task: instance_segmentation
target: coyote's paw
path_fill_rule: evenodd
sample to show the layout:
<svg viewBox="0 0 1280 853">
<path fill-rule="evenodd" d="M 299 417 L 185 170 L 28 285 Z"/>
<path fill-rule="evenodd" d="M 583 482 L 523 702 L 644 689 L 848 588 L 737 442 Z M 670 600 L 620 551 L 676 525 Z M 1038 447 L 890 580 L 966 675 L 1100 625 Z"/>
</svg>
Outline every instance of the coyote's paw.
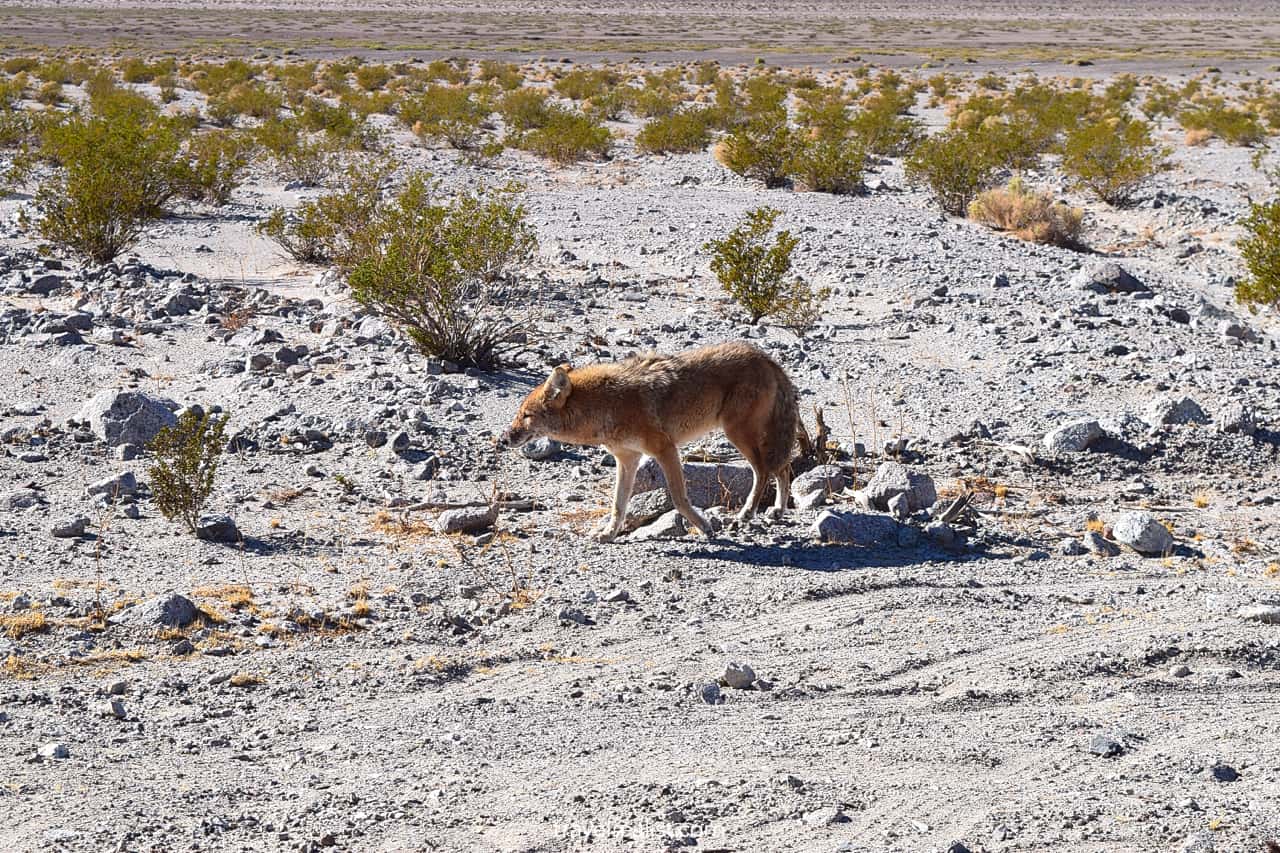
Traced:
<svg viewBox="0 0 1280 853">
<path fill-rule="evenodd" d="M 596 542 L 607 543 L 615 541 L 618 534 L 618 530 L 611 520 L 595 528 L 591 536 Z"/>
</svg>

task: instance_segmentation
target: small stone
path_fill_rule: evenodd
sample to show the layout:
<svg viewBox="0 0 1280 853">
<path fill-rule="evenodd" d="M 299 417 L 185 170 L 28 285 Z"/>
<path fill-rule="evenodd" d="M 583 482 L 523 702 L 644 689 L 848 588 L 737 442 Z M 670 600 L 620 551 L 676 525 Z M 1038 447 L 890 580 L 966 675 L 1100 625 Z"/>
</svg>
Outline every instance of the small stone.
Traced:
<svg viewBox="0 0 1280 853">
<path fill-rule="evenodd" d="M 889 461 L 881 464 L 862 491 L 871 507 L 883 511 L 888 510 L 888 502 L 894 497 L 901 494 L 907 495 L 909 510 L 913 512 L 930 507 L 937 499 L 934 483 L 928 475 L 912 471 L 900 463 Z"/>
<path fill-rule="evenodd" d="M 1143 412 L 1142 420 L 1154 429 L 1163 426 L 1188 424 L 1192 423 L 1201 424 L 1207 423 L 1208 419 L 1203 410 L 1196 401 L 1186 395 L 1180 398 L 1170 395 L 1160 395 L 1152 400 Z"/>
<path fill-rule="evenodd" d="M 859 545 L 868 547 L 898 543 L 900 524 L 890 517 L 872 514 L 825 510 L 816 519 L 813 526 L 813 532 L 816 538 L 824 542 Z"/>
<path fill-rule="evenodd" d="M 806 813 L 802 819 L 805 824 L 811 827 L 822 827 L 849 822 L 850 818 L 839 808 L 835 806 L 829 806 Z"/>
<path fill-rule="evenodd" d="M 938 521 L 932 521 L 925 526 L 924 535 L 936 544 L 948 549 L 958 544 L 960 538 L 955 528 L 946 522 Z"/>
<path fill-rule="evenodd" d="M 887 503 L 887 509 L 890 515 L 900 521 L 904 521 L 909 518 L 911 514 L 910 501 L 906 493 L 893 496 Z"/>
<path fill-rule="evenodd" d="M 126 444 L 147 445 L 162 428 L 176 425 L 177 419 L 173 412 L 177 405 L 170 401 L 137 391 L 123 391 L 116 389 L 107 389 L 98 393 L 81 408 L 75 419 L 81 422 L 88 422 L 94 434 L 111 446 Z"/>
<path fill-rule="evenodd" d="M 1082 419 L 1059 426 L 1044 436 L 1043 445 L 1049 453 L 1076 453 L 1083 452 L 1106 435 L 1098 421 L 1093 419 Z"/>
<path fill-rule="evenodd" d="M 1082 538 L 1084 546 L 1091 552 L 1099 556 L 1106 557 L 1118 556 L 1122 550 L 1118 546 L 1095 531 L 1087 531 Z"/>
<path fill-rule="evenodd" d="M 1258 426 L 1253 410 L 1240 401 L 1234 401 L 1226 404 L 1219 409 L 1214 418 L 1216 428 L 1223 433 L 1231 433 L 1252 436 L 1257 432 Z"/>
<path fill-rule="evenodd" d="M 1089 745 L 1089 751 L 1093 754 L 1100 757 L 1109 758 L 1117 757 L 1121 755 L 1125 752 L 1124 746 L 1117 740 L 1107 735 L 1101 734 L 1096 734 L 1091 739 Z"/>
<path fill-rule="evenodd" d="M 1081 270 L 1070 280 L 1070 286 L 1103 295 L 1113 293 L 1133 293 L 1146 292 L 1150 289 L 1117 263 L 1111 262 L 1101 262 Z"/>
<path fill-rule="evenodd" d="M 54 523 L 49 531 L 54 538 L 79 538 L 85 535 L 89 519 L 83 516 L 73 518 Z"/>
<path fill-rule="evenodd" d="M 437 531 L 441 533 L 475 533 L 491 528 L 498 518 L 498 508 L 496 504 L 490 506 L 480 507 L 468 507 L 446 510 L 437 517 L 435 524 Z"/>
<path fill-rule="evenodd" d="M 624 589 L 618 588 L 606 593 L 602 600 L 609 603 L 623 603 L 631 601 L 631 597 L 628 591 Z"/>
<path fill-rule="evenodd" d="M 1240 774 L 1232 767 L 1224 763 L 1217 763 L 1210 768 L 1210 774 L 1214 781 L 1230 783 L 1236 781 L 1240 778 Z"/>
<path fill-rule="evenodd" d="M 738 662 L 728 662 L 720 681 L 730 688 L 743 690 L 750 689 L 756 679 L 756 675 L 753 669 L 749 664 Z"/>
<path fill-rule="evenodd" d="M 235 522 L 229 515 L 223 514 L 200 516 L 196 530 L 196 537 L 205 541 L 221 543 L 236 543 L 240 541 L 241 535 Z"/>
<path fill-rule="evenodd" d="M 685 520 L 678 510 L 671 509 L 652 522 L 637 529 L 629 535 L 628 539 L 632 541 L 644 541 L 658 539 L 678 538 L 685 535 L 687 531 Z"/>
<path fill-rule="evenodd" d="M 1173 539 L 1167 528 L 1149 513 L 1142 511 L 1131 511 L 1120 514 L 1111 525 L 1113 535 L 1116 541 L 1145 556 L 1162 556 L 1173 549 Z"/>
<path fill-rule="evenodd" d="M 90 496 L 103 495 L 112 500 L 119 498 L 136 494 L 138 487 L 136 477 L 132 471 L 125 471 L 115 475 L 101 479 L 89 485 L 86 489 L 86 495 Z"/>
<path fill-rule="evenodd" d="M 107 686 L 107 694 L 114 696 L 118 696 L 126 694 L 128 690 L 128 683 L 122 680 L 118 680 L 111 683 Z"/>
<path fill-rule="evenodd" d="M 1187 665 L 1180 664 L 1171 668 L 1169 675 L 1174 678 L 1186 678 L 1192 674 L 1191 670 Z"/>
<path fill-rule="evenodd" d="M 701 686 L 699 690 L 700 699 L 707 704 L 714 705 L 722 704 L 724 700 L 719 684 L 714 682 L 710 682 Z"/>
<path fill-rule="evenodd" d="M 1077 556 L 1089 553 L 1089 548 L 1082 542 L 1076 538 L 1068 537 L 1059 543 L 1057 549 L 1058 554 L 1065 556 Z"/>
<path fill-rule="evenodd" d="M 114 624 L 183 628 L 193 623 L 201 616 L 201 612 L 191 600 L 180 594 L 168 594 L 159 596 L 121 611 L 110 617 L 109 621 Z"/>
<path fill-rule="evenodd" d="M 100 715 L 106 717 L 112 717 L 116 719 L 123 719 L 127 716 L 124 704 L 122 700 L 118 698 L 111 698 L 100 706 L 99 711 Z"/>
<path fill-rule="evenodd" d="M 533 461 L 544 461 L 552 458 L 561 452 L 562 447 L 558 441 L 547 437 L 539 437 L 528 442 L 520 447 L 520 453 L 526 458 Z"/>
<path fill-rule="evenodd" d="M 68 748 L 65 744 L 55 742 L 51 742 L 40 746 L 37 751 L 38 756 L 43 759 L 66 759 L 70 757 L 70 752 Z"/>
<path fill-rule="evenodd" d="M 829 464 L 817 466 L 798 476 L 792 481 L 792 494 L 798 497 L 818 493 L 837 493 L 844 489 L 847 483 L 847 478 L 840 466 Z"/>
<path fill-rule="evenodd" d="M 1246 606 L 1237 611 L 1237 616 L 1246 621 L 1252 621 L 1272 625 L 1280 625 L 1280 605 L 1263 603 Z"/>
</svg>

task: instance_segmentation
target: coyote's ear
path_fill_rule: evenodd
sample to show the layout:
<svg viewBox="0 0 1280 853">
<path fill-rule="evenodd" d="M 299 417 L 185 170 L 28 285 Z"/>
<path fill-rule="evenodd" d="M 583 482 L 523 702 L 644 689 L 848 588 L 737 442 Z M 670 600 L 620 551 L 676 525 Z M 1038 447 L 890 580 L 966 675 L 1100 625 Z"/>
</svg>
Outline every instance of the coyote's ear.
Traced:
<svg viewBox="0 0 1280 853">
<path fill-rule="evenodd" d="M 546 382 L 546 398 L 557 406 L 562 406 L 567 398 L 571 390 L 571 382 L 568 365 L 560 365 L 554 369 Z"/>
</svg>

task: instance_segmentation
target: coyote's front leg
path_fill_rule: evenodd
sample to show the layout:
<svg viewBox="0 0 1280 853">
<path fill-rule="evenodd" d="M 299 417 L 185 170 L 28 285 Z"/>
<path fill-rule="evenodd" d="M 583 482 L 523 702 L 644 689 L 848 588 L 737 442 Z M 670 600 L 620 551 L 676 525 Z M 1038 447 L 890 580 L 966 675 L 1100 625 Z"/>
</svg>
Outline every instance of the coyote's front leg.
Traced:
<svg viewBox="0 0 1280 853">
<path fill-rule="evenodd" d="M 616 474 L 614 496 L 612 510 L 609 520 L 601 526 L 595 537 L 599 542 L 612 542 L 625 524 L 627 505 L 629 501 L 641 455 L 632 450 L 611 450 L 616 462 Z"/>
</svg>

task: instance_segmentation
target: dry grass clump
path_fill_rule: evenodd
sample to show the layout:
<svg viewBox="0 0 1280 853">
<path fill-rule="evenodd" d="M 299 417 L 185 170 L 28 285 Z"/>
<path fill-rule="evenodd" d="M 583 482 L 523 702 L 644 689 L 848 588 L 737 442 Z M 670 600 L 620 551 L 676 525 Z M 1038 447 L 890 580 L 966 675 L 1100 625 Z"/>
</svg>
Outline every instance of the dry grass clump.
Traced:
<svg viewBox="0 0 1280 853">
<path fill-rule="evenodd" d="M 1205 145 L 1214 137 L 1214 133 L 1206 128 L 1193 128 L 1186 131 L 1184 138 L 1185 144 L 1189 147 L 1200 147 Z"/>
<path fill-rule="evenodd" d="M 1052 194 L 1028 188 L 1020 179 L 1014 179 L 1005 187 L 992 189 L 981 193 L 970 203 L 968 213 L 970 218 L 1028 241 L 1071 248 L 1080 246 L 1083 211 L 1054 200 Z"/>
<path fill-rule="evenodd" d="M 214 586 L 205 586 L 194 589 L 192 594 L 197 597 L 218 599 L 234 610 L 248 606 L 253 603 L 253 594 L 251 589 L 245 585 L 229 584 L 223 584 Z"/>
<path fill-rule="evenodd" d="M 0 628 L 11 640 L 17 640 L 28 634 L 43 632 L 49 628 L 49 623 L 42 611 L 35 609 L 30 609 L 16 613 L 0 615 Z"/>
<path fill-rule="evenodd" d="M 265 683 L 265 679 L 260 675 L 248 673 L 237 673 L 232 675 L 228 682 L 232 687 L 243 688 L 258 686 Z"/>
</svg>

